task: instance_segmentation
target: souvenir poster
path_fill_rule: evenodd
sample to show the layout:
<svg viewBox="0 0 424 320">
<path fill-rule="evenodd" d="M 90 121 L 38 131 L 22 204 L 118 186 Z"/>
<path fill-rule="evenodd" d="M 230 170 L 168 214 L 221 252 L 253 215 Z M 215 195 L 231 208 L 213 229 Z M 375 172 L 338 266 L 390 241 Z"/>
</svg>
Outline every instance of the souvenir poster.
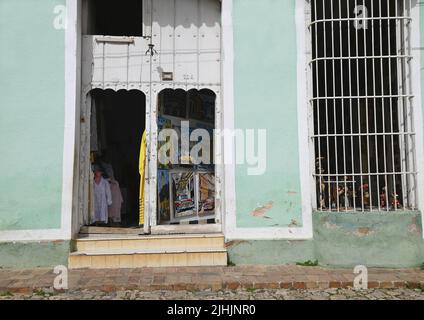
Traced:
<svg viewBox="0 0 424 320">
<path fill-rule="evenodd" d="M 159 222 L 166 222 L 170 221 L 170 195 L 169 174 L 169 170 L 158 170 L 158 177 L 157 175 L 158 183 L 158 206 Z"/>
<path fill-rule="evenodd" d="M 174 212 L 174 217 L 177 218 L 185 217 L 196 214 L 195 197 L 195 192 L 194 171 L 185 171 L 181 172 L 171 172 L 172 194 L 172 201 Z"/>
<path fill-rule="evenodd" d="M 199 188 L 198 186 L 199 192 L 199 215 L 204 215 L 213 214 L 215 209 L 215 178 L 214 173 L 199 173 L 198 178 Z"/>
</svg>

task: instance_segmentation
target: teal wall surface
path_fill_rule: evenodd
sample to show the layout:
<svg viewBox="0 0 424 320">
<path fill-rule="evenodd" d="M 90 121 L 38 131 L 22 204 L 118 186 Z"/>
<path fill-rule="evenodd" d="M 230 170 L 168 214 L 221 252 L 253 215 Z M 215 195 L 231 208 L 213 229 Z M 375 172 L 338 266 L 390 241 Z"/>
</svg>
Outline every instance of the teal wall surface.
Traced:
<svg viewBox="0 0 424 320">
<path fill-rule="evenodd" d="M 56 30 L 53 26 L 55 5 L 65 5 L 65 0 L 0 0 L 0 148 L 1 152 L 0 169 L 0 230 L 26 230 L 60 228 L 61 217 L 62 166 L 64 131 L 64 81 L 65 55 L 64 30 Z"/>
<path fill-rule="evenodd" d="M 233 0 L 234 53 L 235 129 L 267 129 L 267 168 L 265 174 L 258 176 L 247 176 L 249 165 L 236 165 L 236 193 L 237 227 L 284 227 L 294 223 L 302 227 L 299 165 L 297 105 L 297 62 L 295 12 L 295 1 L 267 0 Z"/>
<path fill-rule="evenodd" d="M 424 242 L 422 235 L 421 212 L 352 214 L 336 213 L 320 213 L 313 214 L 313 225 L 314 239 L 304 241 L 288 241 L 284 240 L 272 241 L 246 241 L 230 242 L 228 252 L 230 261 L 237 265 L 244 264 L 285 264 L 318 260 L 319 266 L 332 267 L 353 267 L 359 265 L 364 265 L 368 267 L 391 267 L 396 268 L 417 267 L 424 263 Z"/>
</svg>

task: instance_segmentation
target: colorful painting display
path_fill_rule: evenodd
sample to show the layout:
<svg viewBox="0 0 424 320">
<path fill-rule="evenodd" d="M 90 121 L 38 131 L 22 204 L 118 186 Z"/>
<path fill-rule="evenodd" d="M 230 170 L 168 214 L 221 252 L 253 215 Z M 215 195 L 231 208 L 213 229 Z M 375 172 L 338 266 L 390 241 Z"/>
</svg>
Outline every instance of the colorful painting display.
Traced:
<svg viewBox="0 0 424 320">
<path fill-rule="evenodd" d="M 195 196 L 195 188 L 194 171 L 185 171 L 181 172 L 171 172 L 172 194 L 172 202 L 174 213 L 174 217 L 177 218 L 185 217 L 196 214 Z"/>
<path fill-rule="evenodd" d="M 212 173 L 198 173 L 198 197 L 199 195 L 198 214 L 200 215 L 206 215 L 213 214 L 215 209 L 215 175 Z"/>
</svg>

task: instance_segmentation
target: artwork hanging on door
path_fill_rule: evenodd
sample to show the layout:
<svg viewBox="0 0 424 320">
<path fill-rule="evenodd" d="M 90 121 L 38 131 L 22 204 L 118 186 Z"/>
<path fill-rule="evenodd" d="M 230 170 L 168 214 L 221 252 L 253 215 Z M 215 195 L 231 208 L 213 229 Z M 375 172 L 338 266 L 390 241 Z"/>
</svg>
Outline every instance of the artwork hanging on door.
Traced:
<svg viewBox="0 0 424 320">
<path fill-rule="evenodd" d="M 208 173 L 198 173 L 198 195 L 199 199 L 198 208 L 198 215 L 204 215 L 213 214 L 215 209 L 215 176 L 213 172 Z"/>
<path fill-rule="evenodd" d="M 174 218 L 180 218 L 190 216 L 196 214 L 195 195 L 195 188 L 194 171 L 183 171 L 179 172 L 171 172 L 172 194 L 172 201 L 174 213 Z"/>
</svg>

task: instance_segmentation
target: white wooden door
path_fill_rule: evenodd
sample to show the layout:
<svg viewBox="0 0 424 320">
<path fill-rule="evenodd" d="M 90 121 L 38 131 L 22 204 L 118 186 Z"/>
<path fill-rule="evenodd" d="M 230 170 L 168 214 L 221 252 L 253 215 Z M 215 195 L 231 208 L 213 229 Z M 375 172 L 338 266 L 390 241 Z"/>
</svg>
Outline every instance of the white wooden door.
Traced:
<svg viewBox="0 0 424 320">
<path fill-rule="evenodd" d="M 147 135 L 148 161 L 148 177 L 146 181 L 146 219 L 145 233 L 149 231 L 149 227 L 154 227 L 158 225 L 157 216 L 157 140 L 158 94 L 165 89 L 183 89 L 187 91 L 191 89 L 209 89 L 216 93 L 217 101 L 217 122 L 216 127 L 220 128 L 221 66 L 221 2 L 217 0 L 144 0 L 143 7 L 143 34 L 150 41 L 152 53 L 151 59 L 150 86 L 149 92 L 146 96 L 146 106 L 151 106 L 147 112 L 148 124 L 146 125 Z M 171 76 L 170 80 L 163 79 L 165 74 Z M 219 172 L 217 172 L 217 180 L 220 181 Z M 217 192 L 221 189 L 217 183 Z M 221 196 L 216 194 L 217 200 Z"/>
</svg>

